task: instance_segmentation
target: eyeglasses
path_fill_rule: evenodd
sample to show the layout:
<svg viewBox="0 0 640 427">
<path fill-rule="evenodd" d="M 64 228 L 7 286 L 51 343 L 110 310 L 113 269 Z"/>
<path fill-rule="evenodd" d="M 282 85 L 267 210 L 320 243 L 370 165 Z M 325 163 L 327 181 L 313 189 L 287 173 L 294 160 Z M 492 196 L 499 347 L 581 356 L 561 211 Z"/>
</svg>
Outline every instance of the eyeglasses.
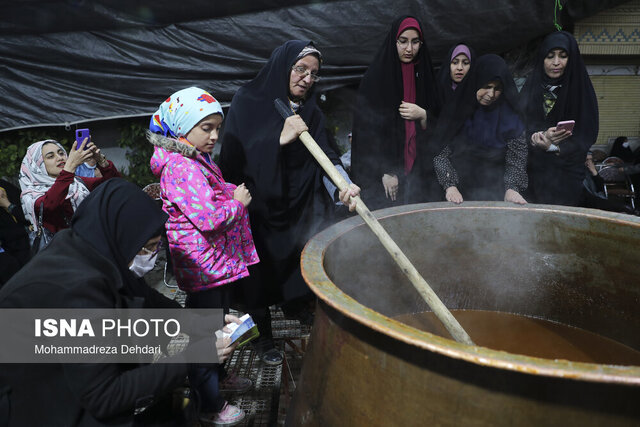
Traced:
<svg viewBox="0 0 640 427">
<path fill-rule="evenodd" d="M 320 76 L 317 73 L 311 72 L 306 68 L 302 66 L 293 66 L 292 69 L 297 75 L 302 76 L 302 78 L 304 78 L 308 75 L 310 75 L 313 82 L 316 82 L 320 80 Z"/>
<path fill-rule="evenodd" d="M 146 254 L 148 254 L 152 257 L 156 255 L 163 247 L 163 243 L 161 239 L 157 244 L 150 245 L 148 245 L 152 247 L 143 246 L 141 250 L 142 251 Z"/>
<path fill-rule="evenodd" d="M 413 49 L 415 49 L 419 48 L 423 42 L 421 40 L 417 39 L 410 40 L 406 39 L 397 39 L 397 44 L 400 48 L 405 49 L 410 43 Z"/>
</svg>

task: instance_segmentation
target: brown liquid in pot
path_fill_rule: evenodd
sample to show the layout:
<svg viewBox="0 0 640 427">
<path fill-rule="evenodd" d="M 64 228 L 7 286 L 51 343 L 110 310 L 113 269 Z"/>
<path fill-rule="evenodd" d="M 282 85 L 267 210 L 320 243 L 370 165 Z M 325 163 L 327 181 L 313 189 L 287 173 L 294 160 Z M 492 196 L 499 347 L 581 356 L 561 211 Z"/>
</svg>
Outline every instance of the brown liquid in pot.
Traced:
<svg viewBox="0 0 640 427">
<path fill-rule="evenodd" d="M 622 365 L 640 365 L 640 352 L 606 337 L 577 328 L 554 322 L 525 316 L 499 312 L 472 310 L 452 310 L 453 315 L 467 332 L 476 345 L 482 346 L 511 353 L 550 359 L 562 359 L 579 362 Z M 422 312 L 397 316 L 396 320 L 419 329 L 447 338 L 452 338 L 432 312 Z"/>
</svg>

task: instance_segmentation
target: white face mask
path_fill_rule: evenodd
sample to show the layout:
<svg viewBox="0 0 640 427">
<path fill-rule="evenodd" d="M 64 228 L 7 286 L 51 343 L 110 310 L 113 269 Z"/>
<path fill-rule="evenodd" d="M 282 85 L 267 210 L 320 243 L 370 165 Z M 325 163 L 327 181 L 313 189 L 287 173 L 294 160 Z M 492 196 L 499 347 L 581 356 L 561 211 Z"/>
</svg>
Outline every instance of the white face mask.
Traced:
<svg viewBox="0 0 640 427">
<path fill-rule="evenodd" d="M 154 256 L 144 255 L 137 254 L 134 258 L 133 262 L 129 268 L 137 277 L 142 277 L 154 268 L 156 261 L 157 257 L 157 252 Z"/>
</svg>

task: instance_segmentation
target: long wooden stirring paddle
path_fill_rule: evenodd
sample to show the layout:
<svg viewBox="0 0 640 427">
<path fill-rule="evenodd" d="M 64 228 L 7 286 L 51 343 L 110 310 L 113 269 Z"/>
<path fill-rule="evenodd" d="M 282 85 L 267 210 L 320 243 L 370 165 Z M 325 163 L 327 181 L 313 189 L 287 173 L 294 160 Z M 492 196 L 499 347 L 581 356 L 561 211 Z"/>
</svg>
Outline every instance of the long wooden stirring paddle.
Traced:
<svg viewBox="0 0 640 427">
<path fill-rule="evenodd" d="M 352 197 L 356 202 L 356 210 L 392 257 L 435 314 L 455 340 L 463 344 L 474 345 L 470 337 L 409 260 L 359 197 Z M 336 168 L 309 133 L 306 131 L 301 134 L 299 138 L 334 183 L 341 191 L 348 188 L 348 183 Z M 295 114 L 281 99 L 277 98 L 273 101 L 277 110 L 284 119 Z"/>
</svg>

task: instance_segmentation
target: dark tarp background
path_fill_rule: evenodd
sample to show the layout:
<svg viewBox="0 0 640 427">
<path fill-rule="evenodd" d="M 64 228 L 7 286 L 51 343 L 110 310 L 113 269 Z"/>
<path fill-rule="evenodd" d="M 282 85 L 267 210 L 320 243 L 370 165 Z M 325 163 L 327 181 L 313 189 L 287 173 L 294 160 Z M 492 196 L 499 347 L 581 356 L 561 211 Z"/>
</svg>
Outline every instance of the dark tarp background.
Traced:
<svg viewBox="0 0 640 427">
<path fill-rule="evenodd" d="M 22 1 L 0 1 L 0 126 L 0 130 L 41 125 L 72 124 L 90 120 L 151 114 L 166 97 L 176 90 L 193 85 L 208 89 L 224 104 L 228 104 L 237 89 L 256 75 L 274 48 L 289 39 L 313 39 L 325 57 L 320 85 L 325 90 L 357 83 L 384 37 L 393 18 L 402 14 L 414 14 L 422 20 L 433 62 L 438 64 L 452 42 L 468 40 L 479 53 L 509 51 L 553 30 L 555 0 L 368 0 L 321 1 L 267 0 L 187 0 L 181 1 L 115 0 L 104 2 L 74 0 Z M 563 0 L 564 8 L 557 16 L 565 25 L 625 2 L 618 0 Z"/>
</svg>

